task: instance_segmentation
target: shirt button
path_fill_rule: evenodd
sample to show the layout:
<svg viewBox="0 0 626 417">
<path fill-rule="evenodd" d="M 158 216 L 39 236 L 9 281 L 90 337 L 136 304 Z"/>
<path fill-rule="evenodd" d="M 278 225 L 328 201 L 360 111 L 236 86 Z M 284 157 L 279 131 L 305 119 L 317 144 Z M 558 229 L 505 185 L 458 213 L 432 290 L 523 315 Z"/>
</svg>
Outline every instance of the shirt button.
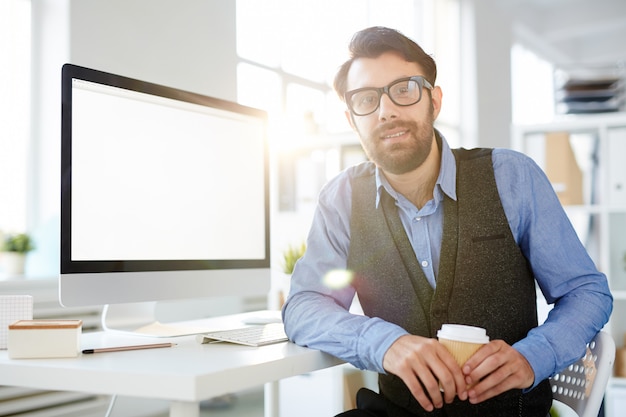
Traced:
<svg viewBox="0 0 626 417">
<path fill-rule="evenodd" d="M 419 222 L 420 221 L 423 219 L 420 217 L 416 217 L 415 220 Z"/>
<path fill-rule="evenodd" d="M 421 262 L 421 265 L 425 268 L 426 266 L 427 268 L 429 264 L 428 261 L 425 260 Z"/>
</svg>

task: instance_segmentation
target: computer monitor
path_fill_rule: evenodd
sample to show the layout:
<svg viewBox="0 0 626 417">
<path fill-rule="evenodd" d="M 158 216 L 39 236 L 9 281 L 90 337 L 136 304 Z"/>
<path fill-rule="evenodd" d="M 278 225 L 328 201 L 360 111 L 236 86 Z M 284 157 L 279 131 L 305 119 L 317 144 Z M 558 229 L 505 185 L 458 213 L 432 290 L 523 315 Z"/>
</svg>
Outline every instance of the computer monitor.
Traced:
<svg viewBox="0 0 626 417">
<path fill-rule="evenodd" d="M 59 298 L 63 306 L 120 305 L 127 306 L 133 303 L 233 295 L 246 296 L 268 295 L 270 283 L 269 199 L 269 162 L 265 112 L 224 100 L 66 63 L 62 68 L 61 227 Z"/>
</svg>

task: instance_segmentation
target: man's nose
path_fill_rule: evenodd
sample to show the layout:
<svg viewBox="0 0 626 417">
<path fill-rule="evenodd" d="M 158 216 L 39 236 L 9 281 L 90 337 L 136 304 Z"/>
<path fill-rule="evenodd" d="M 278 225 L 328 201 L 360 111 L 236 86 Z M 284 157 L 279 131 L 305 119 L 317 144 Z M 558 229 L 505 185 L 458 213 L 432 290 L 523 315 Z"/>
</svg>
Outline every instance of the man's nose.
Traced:
<svg viewBox="0 0 626 417">
<path fill-rule="evenodd" d="M 379 120 L 389 120 L 398 117 L 398 107 L 390 98 L 386 93 L 381 94 L 379 107 L 378 112 L 379 110 Z"/>
</svg>

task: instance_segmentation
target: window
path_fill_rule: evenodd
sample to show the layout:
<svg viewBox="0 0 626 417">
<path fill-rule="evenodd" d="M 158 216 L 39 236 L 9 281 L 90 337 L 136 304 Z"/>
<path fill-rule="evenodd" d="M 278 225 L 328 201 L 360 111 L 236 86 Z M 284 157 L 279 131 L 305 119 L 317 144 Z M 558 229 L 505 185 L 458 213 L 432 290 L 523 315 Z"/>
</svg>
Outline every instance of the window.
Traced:
<svg viewBox="0 0 626 417">
<path fill-rule="evenodd" d="M 27 177 L 28 161 L 27 157 L 29 137 L 30 77 L 30 2 L 26 0 L 2 0 L 0 4 L 0 58 L 3 63 L 0 67 L 0 191 L 0 232 L 20 232 L 25 230 L 27 225 Z"/>
<path fill-rule="evenodd" d="M 417 6 L 423 2 L 412 0 L 347 0 L 339 2 L 332 0 L 304 0 L 296 2 L 288 0 L 275 0 L 260 2 L 256 0 L 237 0 L 237 51 L 241 61 L 238 73 L 238 101 L 268 110 L 271 119 L 279 119 L 284 123 L 307 126 L 311 128 L 312 122 L 328 133 L 336 133 L 349 130 L 341 109 L 338 98 L 334 97 L 331 86 L 335 70 L 345 60 L 347 45 L 354 32 L 371 25 L 389 25 L 416 39 L 422 37 L 417 31 L 421 24 Z"/>
<path fill-rule="evenodd" d="M 355 149 L 359 149 L 358 140 L 344 116 L 344 105 L 331 88 L 336 69 L 346 60 L 349 41 L 356 31 L 370 26 L 379 25 L 395 28 L 416 41 L 437 60 L 439 68 L 438 81 L 443 82 L 446 102 L 437 121 L 437 126 L 453 146 L 460 146 L 460 11 L 458 0 L 344 0 L 338 2 L 331 0 L 270 0 L 262 2 L 255 0 L 237 0 L 236 14 L 238 67 L 238 102 L 267 110 L 270 122 L 270 136 L 274 150 L 279 154 L 279 210 L 303 212 L 312 209 L 315 196 L 323 184 L 345 166 L 343 154 L 356 155 Z M 349 158 L 352 163 L 359 162 L 359 156 Z M 336 148 L 343 143 L 339 156 Z"/>
<path fill-rule="evenodd" d="M 440 80 L 444 82 L 447 102 L 437 123 L 452 143 L 458 146 L 460 117 L 459 92 L 459 53 L 460 45 L 458 0 L 347 0 L 339 2 L 331 0 L 304 0 L 296 2 L 288 0 L 273 0 L 261 2 L 254 0 L 237 0 L 237 50 L 240 60 L 238 75 L 238 101 L 267 110 L 276 124 L 304 127 L 303 134 L 310 133 L 311 129 L 333 135 L 347 133 L 350 129 L 343 115 L 343 105 L 332 90 L 332 80 L 336 70 L 345 60 L 349 40 L 356 31 L 372 25 L 382 25 L 395 28 L 417 41 L 428 52 L 432 52 L 440 68 Z M 294 131 L 290 129 L 292 137 L 288 140 L 293 141 Z"/>
</svg>

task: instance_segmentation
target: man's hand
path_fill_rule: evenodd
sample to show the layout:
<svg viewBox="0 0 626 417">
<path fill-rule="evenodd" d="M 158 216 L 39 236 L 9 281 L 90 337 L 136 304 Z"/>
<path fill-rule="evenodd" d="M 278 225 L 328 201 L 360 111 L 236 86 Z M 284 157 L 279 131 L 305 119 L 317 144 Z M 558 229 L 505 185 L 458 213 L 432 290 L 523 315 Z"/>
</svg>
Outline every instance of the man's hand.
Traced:
<svg viewBox="0 0 626 417">
<path fill-rule="evenodd" d="M 526 359 L 516 350 L 502 340 L 494 340 L 480 348 L 465 364 L 462 369 L 465 376 L 465 382 L 471 387 L 468 392 L 470 402 L 474 404 L 479 403 L 511 389 L 524 389 L 530 387 L 534 381 L 534 372 Z"/>
<path fill-rule="evenodd" d="M 451 403 L 457 394 L 461 400 L 467 399 L 466 383 L 461 369 L 447 349 L 435 339 L 411 335 L 406 335 L 401 337 L 393 343 L 386 353 L 383 360 L 383 366 L 386 371 L 397 376 L 402 379 L 421 406 L 427 411 L 443 407 L 444 402 Z"/>
</svg>

